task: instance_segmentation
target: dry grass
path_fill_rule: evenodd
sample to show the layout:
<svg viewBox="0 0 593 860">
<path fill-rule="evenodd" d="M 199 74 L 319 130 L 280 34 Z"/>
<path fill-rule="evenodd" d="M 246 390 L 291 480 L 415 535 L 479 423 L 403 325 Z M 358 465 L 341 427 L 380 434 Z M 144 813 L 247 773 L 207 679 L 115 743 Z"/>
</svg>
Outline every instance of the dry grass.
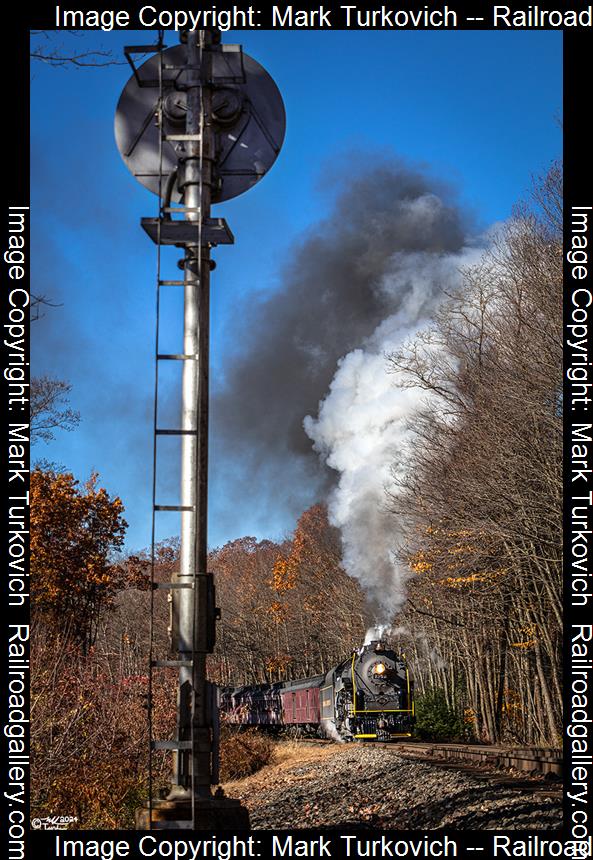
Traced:
<svg viewBox="0 0 593 860">
<path fill-rule="evenodd" d="M 223 728 L 221 732 L 220 747 L 220 777 L 222 782 L 241 779 L 250 775 L 260 770 L 271 761 L 274 750 L 274 745 L 268 737 L 254 729 L 240 732 L 229 728 Z"/>
<path fill-rule="evenodd" d="M 314 760 L 322 760 L 328 756 L 335 754 L 337 748 L 333 745 L 321 746 L 311 745 L 295 740 L 282 740 L 271 742 L 272 754 L 269 761 L 257 771 L 253 770 L 241 777 L 229 777 L 229 781 L 224 786 L 225 790 L 229 790 L 231 794 L 259 784 L 273 783 L 284 778 L 285 774 L 295 767 Z"/>
<path fill-rule="evenodd" d="M 326 749 L 325 746 L 312 744 L 308 744 L 298 740 L 282 740 L 275 742 L 272 763 L 274 765 L 280 765 L 288 767 L 313 759 L 319 758 L 320 752 Z"/>
</svg>

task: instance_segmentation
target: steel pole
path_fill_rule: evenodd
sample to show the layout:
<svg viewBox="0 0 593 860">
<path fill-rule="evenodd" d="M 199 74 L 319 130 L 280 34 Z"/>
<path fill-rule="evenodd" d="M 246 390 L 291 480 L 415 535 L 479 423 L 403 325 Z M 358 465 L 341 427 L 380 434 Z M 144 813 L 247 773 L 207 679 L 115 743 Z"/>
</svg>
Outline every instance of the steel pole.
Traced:
<svg viewBox="0 0 593 860">
<path fill-rule="evenodd" d="M 203 574 L 207 573 L 208 416 L 209 379 L 209 299 L 210 249 L 199 242 L 186 244 L 184 266 L 184 355 L 193 357 L 183 361 L 181 429 L 193 432 L 182 437 L 181 466 L 181 506 L 187 509 L 181 513 L 181 550 L 179 582 L 192 584 L 193 588 L 174 591 L 174 614 L 177 618 L 177 649 L 180 660 L 188 663 L 179 669 L 178 723 L 178 741 L 194 741 L 191 750 L 181 749 L 175 756 L 171 797 L 205 797 L 211 794 L 212 758 L 211 714 L 207 704 L 206 659 L 208 649 L 206 632 L 213 619 L 208 618 L 209 607 Z M 203 222 L 210 217 L 214 139 L 211 115 L 212 93 L 210 82 L 212 77 L 211 30 L 187 33 L 187 70 L 184 78 L 187 89 L 187 109 L 186 134 L 196 138 L 187 140 L 183 174 L 185 217 L 188 221 Z"/>
</svg>

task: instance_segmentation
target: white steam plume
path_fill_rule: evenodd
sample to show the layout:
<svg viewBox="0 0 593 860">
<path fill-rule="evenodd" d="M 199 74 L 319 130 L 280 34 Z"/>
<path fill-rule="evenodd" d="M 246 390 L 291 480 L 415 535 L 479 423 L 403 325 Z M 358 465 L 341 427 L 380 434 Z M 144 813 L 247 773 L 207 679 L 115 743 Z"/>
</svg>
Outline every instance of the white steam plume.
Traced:
<svg viewBox="0 0 593 860">
<path fill-rule="evenodd" d="M 328 505 L 330 521 L 341 530 L 344 567 L 349 574 L 360 582 L 374 614 L 375 629 L 371 628 L 369 636 L 391 621 L 405 603 L 407 570 L 397 562 L 394 553 L 402 537 L 397 521 L 387 510 L 387 493 L 398 493 L 392 471 L 395 465 L 400 470 L 409 438 L 407 419 L 426 395 L 418 389 L 397 389 L 393 374 L 387 373 L 386 354 L 393 352 L 408 338 L 425 325 L 438 303 L 443 288 L 453 289 L 460 281 L 459 267 L 469 263 L 477 251 L 465 249 L 459 253 L 399 252 L 394 255 L 393 274 L 384 277 L 380 288 L 388 294 L 403 297 L 398 311 L 384 320 L 362 347 L 352 351 L 341 359 L 327 395 L 320 404 L 317 417 L 306 417 L 304 426 L 322 460 L 339 474 L 339 481 L 330 494 Z M 423 227 L 419 210 L 419 231 Z"/>
<path fill-rule="evenodd" d="M 333 723 L 326 719 L 321 725 L 322 731 L 327 739 L 332 740 L 336 743 L 342 744 L 345 743 L 345 740 L 339 732 L 337 728 Z"/>
</svg>

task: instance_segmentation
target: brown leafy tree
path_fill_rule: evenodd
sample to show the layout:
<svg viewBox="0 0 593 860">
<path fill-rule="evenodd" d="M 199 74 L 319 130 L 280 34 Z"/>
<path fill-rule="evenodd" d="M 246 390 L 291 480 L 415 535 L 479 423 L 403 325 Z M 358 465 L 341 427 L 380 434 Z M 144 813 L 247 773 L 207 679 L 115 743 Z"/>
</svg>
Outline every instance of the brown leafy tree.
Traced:
<svg viewBox="0 0 593 860">
<path fill-rule="evenodd" d="M 109 589 L 93 627 L 93 644 L 83 648 L 77 628 L 55 619 L 60 605 L 34 609 L 31 636 L 32 666 L 31 701 L 31 737 L 32 759 L 31 806 L 33 816 L 64 814 L 77 816 L 76 828 L 133 828 L 135 811 L 146 799 L 148 791 L 148 728 L 147 713 L 150 600 L 148 555 L 128 556 L 113 569 Z M 154 737 L 171 738 L 175 724 L 175 670 L 165 668 L 153 674 L 151 715 Z M 153 658 L 168 657 L 166 596 L 156 591 Z M 155 580 L 169 580 L 179 548 L 174 540 L 156 547 Z M 152 755 L 153 792 L 167 785 L 171 766 L 169 754 L 159 751 Z M 87 567 L 79 565 L 79 594 L 86 590 Z M 61 513 L 54 511 L 57 524 Z"/>
<path fill-rule="evenodd" d="M 367 621 L 364 596 L 356 583 L 348 577 L 340 565 L 340 541 L 338 531 L 329 525 L 325 506 L 315 505 L 301 516 L 292 539 L 281 543 L 244 538 L 230 543 L 211 554 L 210 566 L 215 575 L 218 602 L 222 611 L 222 619 L 218 626 L 216 652 L 212 660 L 213 677 L 221 684 L 259 683 L 309 676 L 325 671 L 348 655 L 353 647 L 360 645 Z"/>
<path fill-rule="evenodd" d="M 33 613 L 44 615 L 55 628 L 73 634 L 85 651 L 94 640 L 101 611 L 112 602 L 115 594 L 126 582 L 126 569 L 112 561 L 113 553 L 121 549 L 127 524 L 123 518 L 123 505 L 118 496 L 112 499 L 105 489 L 97 487 L 98 475 L 93 473 L 82 489 L 71 473 L 63 473 L 37 466 L 31 476 L 31 584 Z"/>
</svg>

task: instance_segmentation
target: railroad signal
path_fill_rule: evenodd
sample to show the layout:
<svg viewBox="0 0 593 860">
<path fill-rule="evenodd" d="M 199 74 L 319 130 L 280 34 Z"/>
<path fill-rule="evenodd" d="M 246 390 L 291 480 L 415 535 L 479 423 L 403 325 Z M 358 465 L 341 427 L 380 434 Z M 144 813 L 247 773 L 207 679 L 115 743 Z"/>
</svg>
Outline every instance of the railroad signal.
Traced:
<svg viewBox="0 0 593 860">
<path fill-rule="evenodd" d="M 176 660 L 154 660 L 151 646 L 148 704 L 150 711 L 153 669 L 172 666 L 178 669 L 178 706 L 176 739 L 158 740 L 151 738 L 149 803 L 137 820 L 141 827 L 209 829 L 248 826 L 247 811 L 236 801 L 228 800 L 210 790 L 218 781 L 218 711 L 216 688 L 206 679 L 206 657 L 214 648 L 216 613 L 213 578 L 207 569 L 208 419 L 209 394 L 209 297 L 212 247 L 235 241 L 224 219 L 211 217 L 211 204 L 231 199 L 256 185 L 274 163 L 284 140 L 285 116 L 281 95 L 269 74 L 239 46 L 221 44 L 219 30 L 210 29 L 181 33 L 181 44 L 165 50 L 161 34 L 157 46 L 131 46 L 124 50 L 133 72 L 120 97 L 115 118 L 115 139 L 125 164 L 141 184 L 159 196 L 158 218 L 142 218 L 142 226 L 157 247 L 157 317 L 156 322 L 152 547 L 152 589 L 167 588 L 171 599 L 171 637 Z M 156 514 L 173 510 L 181 514 L 180 568 L 169 583 L 154 583 Z M 156 504 L 157 439 L 164 435 L 181 439 L 181 474 L 180 505 Z M 177 354 L 159 352 L 160 289 L 181 286 L 184 291 L 183 349 Z M 178 360 L 182 366 L 181 418 L 178 429 L 158 427 L 159 364 Z M 174 763 L 171 790 L 166 800 L 152 799 L 152 751 L 171 749 Z M 170 245 L 184 248 L 183 280 L 162 278 L 161 248 Z M 152 54 L 140 67 L 135 66 L 134 55 Z"/>
</svg>

